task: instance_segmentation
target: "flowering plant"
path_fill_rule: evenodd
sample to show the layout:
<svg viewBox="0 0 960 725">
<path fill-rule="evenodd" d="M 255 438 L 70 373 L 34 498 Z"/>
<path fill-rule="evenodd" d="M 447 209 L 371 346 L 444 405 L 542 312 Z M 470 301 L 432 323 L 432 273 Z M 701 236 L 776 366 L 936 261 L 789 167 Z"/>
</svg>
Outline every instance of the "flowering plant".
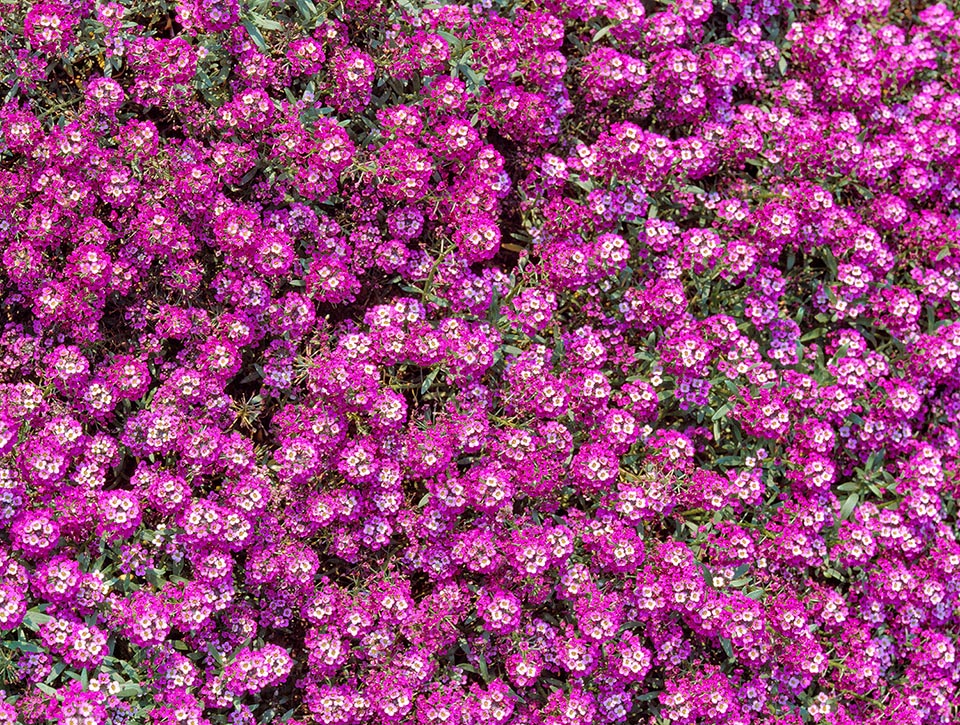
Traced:
<svg viewBox="0 0 960 725">
<path fill-rule="evenodd" d="M 0 30 L 0 723 L 558 725 L 945 724 L 959 721 L 960 549 L 956 504 L 960 489 L 960 19 L 947 4 L 897 0 L 483 0 L 475 4 L 379 0 L 7 0 Z"/>
</svg>

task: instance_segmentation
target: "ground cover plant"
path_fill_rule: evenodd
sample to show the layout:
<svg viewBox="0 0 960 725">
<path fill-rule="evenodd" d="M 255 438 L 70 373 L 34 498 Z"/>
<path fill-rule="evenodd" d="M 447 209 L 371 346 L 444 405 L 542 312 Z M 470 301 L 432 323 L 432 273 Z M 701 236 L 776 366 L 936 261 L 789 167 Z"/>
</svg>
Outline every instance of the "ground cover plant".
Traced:
<svg viewBox="0 0 960 725">
<path fill-rule="evenodd" d="M 0 722 L 85 724 L 412 723 L 427 725 L 947 724 L 959 721 L 960 544 L 956 541 L 960 445 L 960 74 L 960 22 L 952 6 L 904 0 L 674 0 L 484 0 L 474 5 L 414 0 L 76 0 L 35 3 L 3 0 L 0 20 Z"/>
</svg>

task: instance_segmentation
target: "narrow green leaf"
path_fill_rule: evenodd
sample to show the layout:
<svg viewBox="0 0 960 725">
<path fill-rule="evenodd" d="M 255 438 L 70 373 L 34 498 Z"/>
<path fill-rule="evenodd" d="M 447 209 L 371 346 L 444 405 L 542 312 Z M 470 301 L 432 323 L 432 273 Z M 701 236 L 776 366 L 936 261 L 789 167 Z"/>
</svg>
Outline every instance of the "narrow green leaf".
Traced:
<svg viewBox="0 0 960 725">
<path fill-rule="evenodd" d="M 23 625 L 36 632 L 40 626 L 50 621 L 53 618 L 36 609 L 30 609 L 25 615 L 23 621 Z"/>
<path fill-rule="evenodd" d="M 597 31 L 591 41 L 595 43 L 604 37 L 609 34 L 613 27 L 612 25 L 607 25 Z"/>
<path fill-rule="evenodd" d="M 440 368 L 436 368 L 427 375 L 422 384 L 420 390 L 421 395 L 425 394 L 430 388 L 436 379 L 438 374 L 439 374 Z"/>
<path fill-rule="evenodd" d="M 711 421 L 717 421 L 724 417 L 729 413 L 731 409 L 731 405 L 728 403 L 726 403 L 717 410 L 711 417 Z"/>
<path fill-rule="evenodd" d="M 40 653 L 45 652 L 42 648 L 35 644 L 21 641 L 6 641 L 2 643 L 5 647 L 18 650 L 23 652 Z"/>
<path fill-rule="evenodd" d="M 250 35 L 254 42 L 263 52 L 268 50 L 266 41 L 258 28 L 249 20 L 243 20 L 242 23 L 245 28 Z"/>
<path fill-rule="evenodd" d="M 840 520 L 848 520 L 852 514 L 859 501 L 859 495 L 856 493 L 852 493 L 846 500 L 843 505 L 840 512 Z"/>
<path fill-rule="evenodd" d="M 257 13 L 251 13 L 251 16 L 255 24 L 260 28 L 264 30 L 282 30 L 284 26 L 280 23 Z"/>
<path fill-rule="evenodd" d="M 720 641 L 721 647 L 728 658 L 732 659 L 734 655 L 733 654 L 731 643 L 729 639 L 721 636 Z"/>
<path fill-rule="evenodd" d="M 316 7 L 311 0 L 296 0 L 296 3 L 298 10 L 305 21 L 311 21 L 317 16 L 318 12 Z"/>
</svg>

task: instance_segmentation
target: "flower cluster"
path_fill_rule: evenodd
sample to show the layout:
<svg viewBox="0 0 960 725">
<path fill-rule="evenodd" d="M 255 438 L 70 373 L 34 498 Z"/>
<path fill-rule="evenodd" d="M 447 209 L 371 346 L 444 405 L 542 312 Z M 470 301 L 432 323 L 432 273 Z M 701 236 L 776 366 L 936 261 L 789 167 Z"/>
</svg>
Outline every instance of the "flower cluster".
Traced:
<svg viewBox="0 0 960 725">
<path fill-rule="evenodd" d="M 0 722 L 135 724 L 702 725 L 946 725 L 960 720 L 960 528 L 960 75 L 960 18 L 948 4 L 894 0 L 727 0 L 435 3 L 289 0 L 7 1 L 0 22 L 0 667 Z"/>
</svg>

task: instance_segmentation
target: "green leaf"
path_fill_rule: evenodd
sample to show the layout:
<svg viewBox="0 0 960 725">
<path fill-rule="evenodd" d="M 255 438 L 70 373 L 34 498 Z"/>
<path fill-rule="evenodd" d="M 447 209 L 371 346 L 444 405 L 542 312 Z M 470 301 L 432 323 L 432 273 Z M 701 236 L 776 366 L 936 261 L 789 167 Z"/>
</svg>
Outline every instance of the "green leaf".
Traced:
<svg viewBox="0 0 960 725">
<path fill-rule="evenodd" d="M 722 648 L 727 657 L 731 659 L 734 657 L 730 640 L 724 637 L 720 637 L 720 643 Z"/>
<path fill-rule="evenodd" d="M 316 7 L 311 0 L 296 0 L 296 3 L 298 10 L 305 21 L 311 21 L 317 16 L 318 12 Z"/>
<path fill-rule="evenodd" d="M 420 10 L 416 5 L 410 2 L 410 0 L 397 0 L 397 3 L 400 7 L 411 15 L 415 17 L 419 16 Z"/>
<path fill-rule="evenodd" d="M 846 354 L 848 350 L 848 343 L 843 343 L 831 359 L 830 364 L 835 364 L 846 357 Z"/>
<path fill-rule="evenodd" d="M 260 28 L 264 30 L 282 30 L 284 26 L 280 23 L 257 13 L 251 13 L 251 16 L 255 24 Z"/>
<path fill-rule="evenodd" d="M 485 682 L 489 682 L 491 680 L 485 658 L 482 654 L 479 658 L 480 675 L 484 680 Z"/>
<path fill-rule="evenodd" d="M 224 664 L 224 660 L 222 655 L 213 643 L 208 643 L 207 647 L 207 651 L 214 659 L 218 665 L 223 666 Z"/>
<path fill-rule="evenodd" d="M 6 641 L 1 644 L 8 648 L 18 650 L 23 652 L 40 653 L 45 652 L 42 648 L 35 644 L 21 641 Z"/>
<path fill-rule="evenodd" d="M 439 30 L 435 32 L 447 42 L 451 48 L 455 48 L 461 43 L 461 39 L 456 36 L 448 31 Z"/>
<path fill-rule="evenodd" d="M 729 413 L 731 409 L 730 403 L 726 403 L 717 410 L 711 417 L 711 421 L 718 421 Z"/>
<path fill-rule="evenodd" d="M 425 394 L 430 388 L 436 379 L 440 371 L 439 367 L 433 370 L 427 375 L 422 384 L 420 390 L 421 395 Z"/>
<path fill-rule="evenodd" d="M 824 261 L 828 269 L 832 275 L 832 279 L 836 279 L 838 275 L 838 266 L 837 261 L 832 252 L 829 248 L 824 248 Z"/>
<path fill-rule="evenodd" d="M 479 74 L 468 65 L 462 63 L 457 66 L 457 71 L 463 74 L 469 82 L 468 87 L 472 92 L 476 92 L 480 87 L 484 85 L 485 73 Z"/>
<path fill-rule="evenodd" d="M 266 52 L 268 50 L 266 41 L 258 28 L 249 20 L 243 20 L 242 23 L 245 28 L 250 35 L 254 42 L 261 50 Z"/>
<path fill-rule="evenodd" d="M 25 615 L 23 621 L 23 625 L 36 632 L 40 626 L 50 621 L 52 617 L 43 613 L 37 609 L 30 609 Z"/>
<path fill-rule="evenodd" d="M 59 699 L 58 693 L 56 689 L 44 683 L 36 683 L 35 687 L 45 693 L 55 698 Z"/>
<path fill-rule="evenodd" d="M 121 671 L 134 682 L 128 684 L 132 684 L 138 682 L 140 678 L 139 674 L 128 661 L 109 656 L 103 661 L 110 665 L 114 665 L 113 671 L 117 672 Z"/>
<path fill-rule="evenodd" d="M 54 682 L 67 668 L 67 663 L 63 662 L 59 662 L 53 666 L 50 672 L 46 678 L 46 682 L 49 683 Z"/>
<path fill-rule="evenodd" d="M 840 512 L 840 520 L 848 520 L 852 514 L 859 501 L 859 495 L 856 493 L 852 493 L 846 500 L 843 505 Z"/>
<path fill-rule="evenodd" d="M 595 43 L 607 35 L 612 29 L 614 25 L 607 25 L 597 31 L 591 41 Z"/>
</svg>

